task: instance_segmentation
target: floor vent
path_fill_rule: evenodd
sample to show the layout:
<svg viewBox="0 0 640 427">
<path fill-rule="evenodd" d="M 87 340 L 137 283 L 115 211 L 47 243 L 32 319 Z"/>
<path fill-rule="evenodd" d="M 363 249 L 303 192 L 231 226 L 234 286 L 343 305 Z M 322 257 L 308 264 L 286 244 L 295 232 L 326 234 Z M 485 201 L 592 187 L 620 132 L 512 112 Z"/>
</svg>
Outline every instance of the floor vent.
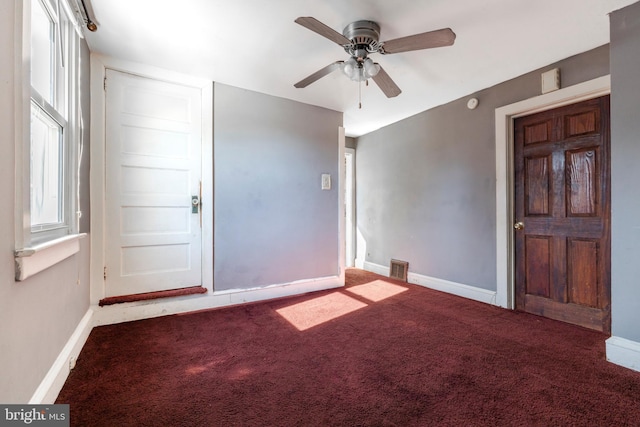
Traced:
<svg viewBox="0 0 640 427">
<path fill-rule="evenodd" d="M 408 262 L 391 259 L 390 268 L 390 277 L 396 279 L 401 280 L 405 282 L 407 281 L 408 266 Z"/>
</svg>

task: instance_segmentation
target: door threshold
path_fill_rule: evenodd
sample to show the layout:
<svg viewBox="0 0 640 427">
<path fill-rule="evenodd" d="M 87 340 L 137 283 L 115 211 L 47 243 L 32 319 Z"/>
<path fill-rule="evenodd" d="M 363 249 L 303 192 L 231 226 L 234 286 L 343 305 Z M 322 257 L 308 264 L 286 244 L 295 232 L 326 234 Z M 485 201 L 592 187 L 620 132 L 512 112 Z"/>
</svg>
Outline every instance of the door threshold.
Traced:
<svg viewBox="0 0 640 427">
<path fill-rule="evenodd" d="M 193 286 L 184 288 L 151 292 L 127 295 L 107 297 L 99 301 L 99 306 L 104 306 L 122 303 L 132 302 L 155 299 L 189 295 L 207 293 L 207 288 L 200 286 Z"/>
</svg>

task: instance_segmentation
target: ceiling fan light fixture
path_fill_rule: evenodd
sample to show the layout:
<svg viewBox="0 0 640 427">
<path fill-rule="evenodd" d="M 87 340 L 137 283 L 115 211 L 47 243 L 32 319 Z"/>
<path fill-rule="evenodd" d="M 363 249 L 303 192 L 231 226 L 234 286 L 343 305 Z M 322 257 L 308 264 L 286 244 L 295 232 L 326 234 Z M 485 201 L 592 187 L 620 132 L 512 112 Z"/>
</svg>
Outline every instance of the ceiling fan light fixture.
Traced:
<svg viewBox="0 0 640 427">
<path fill-rule="evenodd" d="M 342 66 L 342 72 L 348 77 L 355 82 L 359 82 L 363 81 L 367 79 L 366 74 L 362 65 L 356 58 L 352 57 L 347 59 Z"/>
<path fill-rule="evenodd" d="M 358 61 L 355 57 L 351 57 L 343 63 L 342 69 L 345 75 L 352 81 L 360 82 L 365 81 L 377 75 L 380 69 L 378 64 L 374 63 L 372 59 L 367 58 L 363 61 Z"/>
<path fill-rule="evenodd" d="M 357 72 L 358 65 L 356 60 L 352 57 L 351 57 L 346 61 L 345 61 L 342 68 L 345 75 L 351 79 L 353 79 L 353 77 Z"/>
<path fill-rule="evenodd" d="M 366 58 L 363 64 L 365 75 L 368 79 L 377 75 L 380 69 L 379 65 L 373 62 L 374 61 L 370 58 Z"/>
<path fill-rule="evenodd" d="M 353 69 L 350 74 L 346 74 L 352 81 L 361 82 L 367 80 L 368 76 L 366 74 L 362 65 L 363 64 L 357 64 Z"/>
<path fill-rule="evenodd" d="M 348 77 L 352 80 L 358 81 L 357 80 L 360 73 L 360 66 L 354 57 L 350 57 L 352 58 L 347 59 L 342 66 L 342 72 Z"/>
</svg>

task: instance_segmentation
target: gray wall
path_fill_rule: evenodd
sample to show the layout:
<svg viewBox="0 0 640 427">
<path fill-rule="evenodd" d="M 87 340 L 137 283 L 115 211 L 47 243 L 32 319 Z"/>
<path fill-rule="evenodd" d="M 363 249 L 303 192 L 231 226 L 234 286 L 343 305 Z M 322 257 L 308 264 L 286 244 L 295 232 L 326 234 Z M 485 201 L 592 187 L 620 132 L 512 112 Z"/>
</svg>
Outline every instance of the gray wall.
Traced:
<svg viewBox="0 0 640 427">
<path fill-rule="evenodd" d="M 358 257 L 387 267 L 391 258 L 409 261 L 410 272 L 491 290 L 496 290 L 495 136 L 495 108 L 540 95 L 540 72 L 560 66 L 563 87 L 609 74 L 609 47 L 603 46 L 422 113 L 358 138 L 356 162 L 357 202 L 357 226 L 361 237 L 358 241 Z M 478 97 L 479 105 L 474 111 L 466 108 L 469 97 Z"/>
<path fill-rule="evenodd" d="M 14 86 L 14 46 L 20 46 L 19 40 L 15 40 L 14 6 L 21 2 L 1 1 L 0 6 L 0 106 L 0 142 L 2 149 L 0 162 L 0 233 L 0 403 L 24 403 L 29 400 L 89 307 L 89 238 L 81 239 L 81 252 L 23 282 L 14 282 L 15 217 L 14 212 L 15 164 L 14 93 L 20 89 Z M 83 93 L 87 96 L 84 100 L 87 131 L 89 106 L 88 74 L 85 74 Z M 81 180 L 88 183 L 88 167 L 84 167 Z M 88 51 L 85 46 L 83 53 L 84 64 L 88 64 Z M 82 224 L 88 223 L 89 217 L 86 211 Z M 88 190 L 83 188 L 84 198 L 88 197 Z M 83 208 L 88 206 L 88 198 L 82 204 Z M 83 163 L 88 166 L 88 157 Z"/>
<path fill-rule="evenodd" d="M 640 217 L 640 196 L 638 190 L 640 179 L 640 170 L 638 164 L 640 154 L 640 2 L 611 14 L 611 67 L 612 89 L 611 103 L 612 171 L 612 334 L 635 341 L 640 343 L 640 227 L 637 222 Z"/>
<path fill-rule="evenodd" d="M 218 290 L 256 287 L 319 277 L 338 275 L 338 129 L 342 124 L 342 113 L 219 84 L 214 85 L 214 288 Z M 331 174 L 332 188 L 328 191 L 321 190 L 321 176 L 324 172 Z"/>
</svg>

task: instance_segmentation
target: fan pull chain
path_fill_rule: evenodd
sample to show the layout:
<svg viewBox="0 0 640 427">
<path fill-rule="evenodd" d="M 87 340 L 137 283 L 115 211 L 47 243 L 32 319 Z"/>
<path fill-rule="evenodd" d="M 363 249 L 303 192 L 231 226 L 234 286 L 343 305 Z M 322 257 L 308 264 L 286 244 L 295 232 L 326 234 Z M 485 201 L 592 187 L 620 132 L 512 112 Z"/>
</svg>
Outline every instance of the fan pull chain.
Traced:
<svg viewBox="0 0 640 427">
<path fill-rule="evenodd" d="M 359 81 L 359 109 L 363 108 L 362 107 L 361 98 L 361 81 Z"/>
</svg>

